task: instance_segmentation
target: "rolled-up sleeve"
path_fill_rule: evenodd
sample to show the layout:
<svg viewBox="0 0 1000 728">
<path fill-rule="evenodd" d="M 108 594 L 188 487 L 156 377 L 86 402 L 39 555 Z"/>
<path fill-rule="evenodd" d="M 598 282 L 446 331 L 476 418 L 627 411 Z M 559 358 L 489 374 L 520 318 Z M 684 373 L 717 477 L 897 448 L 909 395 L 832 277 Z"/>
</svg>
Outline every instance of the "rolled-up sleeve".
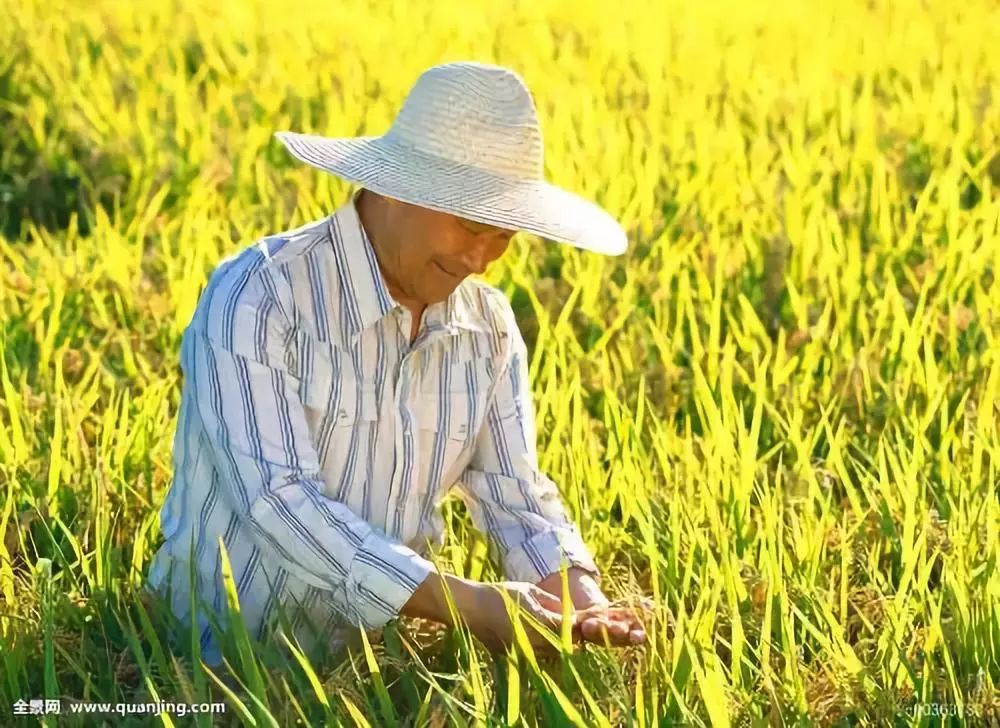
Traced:
<svg viewBox="0 0 1000 728">
<path fill-rule="evenodd" d="M 212 305 L 186 329 L 182 344 L 182 366 L 194 407 L 208 437 L 221 483 L 220 492 L 259 546 L 273 555 L 282 568 L 305 582 L 330 592 L 345 619 L 367 630 L 379 627 L 395 616 L 434 566 L 415 552 L 374 529 L 347 506 L 324 495 L 319 459 L 310 436 L 297 380 L 285 364 L 289 325 L 276 302 L 268 296 L 259 282 L 251 278 L 231 287 L 238 292 L 217 293 Z"/>
<path fill-rule="evenodd" d="M 538 469 L 534 412 L 528 376 L 526 347 L 517 326 L 512 325 L 509 332 L 510 349 L 487 409 L 471 460 L 457 486 L 478 529 L 488 533 L 501 552 L 507 578 L 534 583 L 559 570 L 564 556 L 569 566 L 577 566 L 595 574 L 599 572 L 575 524 L 569 519 L 555 483 Z"/>
</svg>

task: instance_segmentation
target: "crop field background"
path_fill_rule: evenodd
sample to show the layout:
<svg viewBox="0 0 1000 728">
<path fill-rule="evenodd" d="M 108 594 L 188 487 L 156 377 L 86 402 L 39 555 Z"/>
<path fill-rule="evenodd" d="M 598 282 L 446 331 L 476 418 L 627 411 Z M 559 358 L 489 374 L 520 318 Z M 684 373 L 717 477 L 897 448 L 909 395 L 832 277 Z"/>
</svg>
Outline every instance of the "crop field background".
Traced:
<svg viewBox="0 0 1000 728">
<path fill-rule="evenodd" d="M 210 721 L 236 725 L 674 725 L 985 724 L 1000 720 L 1000 81 L 1000 7 L 993 0 L 826 2 L 528 0 L 502 3 L 348 0 L 328 3 L 0 0 L 0 725 L 38 720 L 6 715 L 18 699 L 63 699 L 50 725 L 99 725 L 97 716 L 69 716 L 70 702 L 224 701 L 227 710 Z M 158 510 L 172 473 L 171 450 L 180 386 L 178 344 L 208 274 L 223 258 L 262 237 L 329 214 L 350 193 L 348 185 L 293 160 L 271 134 L 284 129 L 337 136 L 384 133 L 417 75 L 429 65 L 461 58 L 500 63 L 518 70 L 534 94 L 545 134 L 547 179 L 595 200 L 623 221 L 631 241 L 626 255 L 608 259 L 521 234 L 486 276 L 511 298 L 531 352 L 541 466 L 559 485 L 615 596 L 645 592 L 658 604 L 647 645 L 614 652 L 591 646 L 542 662 L 525 649 L 494 657 L 464 635 L 405 620 L 337 662 L 309 665 L 278 645 L 251 645 L 235 631 L 225 648 L 239 685 L 228 687 L 174 646 L 191 638 L 166 616 L 136 598 L 159 539 Z M 443 564 L 468 577 L 497 579 L 495 563 L 458 502 L 448 501 Z M 167 713 L 103 718 L 108 725 L 190 725 L 193 719 Z"/>
</svg>

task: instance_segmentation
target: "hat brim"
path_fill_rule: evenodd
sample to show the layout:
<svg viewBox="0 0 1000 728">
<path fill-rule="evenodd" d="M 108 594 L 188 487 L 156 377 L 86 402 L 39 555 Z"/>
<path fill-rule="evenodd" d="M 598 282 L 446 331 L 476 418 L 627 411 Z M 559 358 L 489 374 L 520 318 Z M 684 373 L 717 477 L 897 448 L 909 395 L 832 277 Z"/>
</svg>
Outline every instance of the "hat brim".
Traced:
<svg viewBox="0 0 1000 728">
<path fill-rule="evenodd" d="M 520 180 L 507 178 L 406 147 L 389 136 L 373 137 L 333 138 L 282 131 L 274 134 L 298 160 L 380 194 L 412 204 L 513 230 L 524 231 L 586 250 L 608 255 L 619 255 L 628 248 L 625 232 L 613 217 L 596 204 L 543 180 Z"/>
</svg>

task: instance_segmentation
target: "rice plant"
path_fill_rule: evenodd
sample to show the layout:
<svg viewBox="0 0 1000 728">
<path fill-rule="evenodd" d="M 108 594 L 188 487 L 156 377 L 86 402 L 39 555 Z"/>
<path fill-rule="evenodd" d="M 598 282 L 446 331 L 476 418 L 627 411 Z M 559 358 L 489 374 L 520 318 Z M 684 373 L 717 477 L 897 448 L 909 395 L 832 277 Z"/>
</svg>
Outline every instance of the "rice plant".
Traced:
<svg viewBox="0 0 1000 728">
<path fill-rule="evenodd" d="M 811 2 L 516 0 L 510 3 L 374 2 L 150 2 L 0 0 L 0 632 L 0 716 L 20 700 L 61 699 L 61 714 L 41 716 L 48 725 L 531 725 L 548 726 L 985 724 L 1000 720 L 1000 99 L 999 6 L 989 0 Z M 158 509 L 170 479 L 172 438 L 179 397 L 178 343 L 209 273 L 221 259 L 260 238 L 330 213 L 350 192 L 341 181 L 293 161 L 271 134 L 284 129 L 338 136 L 384 133 L 416 76 L 429 65 L 460 58 L 499 63 L 519 71 L 535 95 L 546 139 L 546 177 L 595 200 L 622 220 L 631 241 L 626 255 L 608 259 L 521 234 L 486 276 L 509 296 L 529 345 L 542 468 L 558 483 L 615 596 L 648 593 L 658 604 L 647 645 L 618 652 L 587 646 L 544 660 L 522 645 L 494 656 L 461 631 L 404 619 L 328 660 L 314 661 L 292 644 L 256 644 L 237 628 L 227 635 L 228 675 L 210 670 L 177 646 L 193 643 L 185 627 L 137 597 L 158 539 Z M 458 501 L 448 500 L 442 566 L 473 579 L 499 578 L 496 563 Z M 224 702 L 223 714 L 71 715 L 71 703 Z"/>
</svg>

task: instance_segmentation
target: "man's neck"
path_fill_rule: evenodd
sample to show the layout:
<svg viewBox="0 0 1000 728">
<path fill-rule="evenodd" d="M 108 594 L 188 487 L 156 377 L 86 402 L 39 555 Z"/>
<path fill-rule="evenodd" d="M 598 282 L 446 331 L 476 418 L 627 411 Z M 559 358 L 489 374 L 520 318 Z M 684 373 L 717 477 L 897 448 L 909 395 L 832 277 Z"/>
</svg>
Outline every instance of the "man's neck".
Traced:
<svg viewBox="0 0 1000 728">
<path fill-rule="evenodd" d="M 394 286 L 387 280 L 387 287 L 392 298 L 399 304 L 405 308 L 410 312 L 412 321 L 412 327 L 410 337 L 411 343 L 416 337 L 424 310 L 426 309 L 426 304 L 409 298 L 404 295 Z M 384 273 L 383 278 L 385 279 Z"/>
</svg>

